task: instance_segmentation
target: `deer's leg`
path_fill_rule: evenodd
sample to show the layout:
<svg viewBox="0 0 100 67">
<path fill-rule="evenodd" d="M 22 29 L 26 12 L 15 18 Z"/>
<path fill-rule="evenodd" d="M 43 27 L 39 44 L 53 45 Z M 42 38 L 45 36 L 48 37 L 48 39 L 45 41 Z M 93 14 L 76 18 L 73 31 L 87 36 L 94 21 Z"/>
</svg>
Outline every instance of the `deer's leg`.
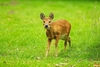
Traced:
<svg viewBox="0 0 100 67">
<path fill-rule="evenodd" d="M 64 50 L 66 50 L 67 43 L 68 39 L 68 35 L 66 34 L 64 45 Z"/>
<path fill-rule="evenodd" d="M 47 57 L 50 49 L 51 39 L 48 39 L 48 43 L 46 53 L 46 57 Z"/>
<path fill-rule="evenodd" d="M 68 38 L 69 46 L 71 46 L 71 41 L 69 36 Z"/>
<path fill-rule="evenodd" d="M 56 48 L 55 55 L 57 58 L 58 54 L 58 45 L 59 37 L 58 35 L 55 41 L 55 50 Z"/>
<path fill-rule="evenodd" d="M 70 37 L 68 37 L 65 39 L 64 46 L 64 50 L 66 50 L 67 42 L 68 41 L 70 47 L 71 45 Z"/>
<path fill-rule="evenodd" d="M 64 50 L 66 50 L 67 43 L 67 39 L 65 39 L 64 46 Z"/>
</svg>

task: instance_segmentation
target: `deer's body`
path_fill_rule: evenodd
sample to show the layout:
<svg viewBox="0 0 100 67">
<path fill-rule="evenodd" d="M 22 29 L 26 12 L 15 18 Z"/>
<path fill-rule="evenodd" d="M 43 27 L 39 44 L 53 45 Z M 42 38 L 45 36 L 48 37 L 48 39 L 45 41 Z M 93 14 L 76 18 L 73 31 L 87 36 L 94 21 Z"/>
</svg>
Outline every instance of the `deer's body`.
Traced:
<svg viewBox="0 0 100 67">
<path fill-rule="evenodd" d="M 70 46 L 71 44 L 70 43 L 70 39 L 69 35 L 71 27 L 71 25 L 68 21 L 64 20 L 60 20 L 55 22 L 50 21 L 54 18 L 54 15 L 51 13 L 49 16 L 49 18 L 45 18 L 45 16 L 42 12 L 40 15 L 40 18 L 43 20 L 44 24 L 43 24 L 46 29 L 46 34 L 48 38 L 48 42 L 46 54 L 46 58 L 48 55 L 48 53 L 50 49 L 50 46 L 52 39 L 55 39 L 55 43 L 56 53 L 56 57 L 58 55 L 57 48 L 59 39 L 61 39 L 65 41 L 64 44 L 66 50 L 67 41 L 68 41 Z"/>
<path fill-rule="evenodd" d="M 68 21 L 64 20 L 58 20 L 60 21 L 52 22 L 50 26 L 52 28 L 48 29 L 50 30 L 46 29 L 46 34 L 49 39 L 56 39 L 58 35 L 60 36 L 59 39 L 65 40 L 67 38 L 66 35 L 69 35 L 70 31 L 69 31 L 71 28 L 71 26 Z"/>
</svg>

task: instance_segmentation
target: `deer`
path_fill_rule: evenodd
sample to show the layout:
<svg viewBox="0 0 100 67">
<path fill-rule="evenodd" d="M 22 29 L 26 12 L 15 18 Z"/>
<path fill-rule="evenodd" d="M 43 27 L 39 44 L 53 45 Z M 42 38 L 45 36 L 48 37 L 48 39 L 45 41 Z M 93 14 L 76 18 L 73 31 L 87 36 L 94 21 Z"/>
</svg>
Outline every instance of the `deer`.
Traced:
<svg viewBox="0 0 100 67">
<path fill-rule="evenodd" d="M 52 21 L 54 18 L 54 14 L 52 13 L 50 13 L 49 17 L 45 17 L 44 13 L 40 13 L 40 18 L 43 22 L 43 25 L 46 30 L 47 42 L 47 46 L 46 53 L 45 57 L 47 57 L 50 49 L 51 42 L 54 38 L 55 42 L 54 45 L 55 43 L 55 56 L 58 56 L 58 47 L 57 49 L 58 45 L 58 41 L 61 40 L 59 39 L 64 40 L 64 50 L 66 50 L 67 42 L 69 43 L 69 46 L 71 46 L 71 41 L 69 36 L 71 28 L 71 24 L 66 20 L 62 20 Z"/>
</svg>

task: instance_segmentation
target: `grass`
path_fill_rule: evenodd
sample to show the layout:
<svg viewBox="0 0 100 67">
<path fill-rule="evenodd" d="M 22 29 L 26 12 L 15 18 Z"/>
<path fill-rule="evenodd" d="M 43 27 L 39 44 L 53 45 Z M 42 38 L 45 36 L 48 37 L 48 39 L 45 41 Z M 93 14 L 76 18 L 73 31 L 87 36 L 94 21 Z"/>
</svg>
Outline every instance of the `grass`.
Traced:
<svg viewBox="0 0 100 67">
<path fill-rule="evenodd" d="M 53 67 L 57 66 L 66 67 L 94 67 L 94 65 L 100 65 L 100 21 L 100 2 L 98 1 L 54 1 L 22 1 L 24 0 L 17 1 L 7 0 L 9 1 L 3 0 L 1 0 L 0 3 L 0 67 Z M 51 11 L 52 12 L 53 12 L 55 16 L 54 21 L 60 19 L 65 19 L 71 22 L 72 27 L 70 35 L 72 43 L 72 47 L 70 49 L 68 45 L 66 52 L 63 51 L 64 48 L 63 41 L 59 41 L 58 50 L 59 56 L 57 57 L 54 56 L 55 50 L 53 43 L 52 43 L 50 52 L 48 57 L 46 59 L 45 56 L 45 50 L 47 39 L 45 34 L 45 30 L 43 27 L 42 22 L 39 15 L 42 12 L 46 14 L 47 17 Z"/>
</svg>

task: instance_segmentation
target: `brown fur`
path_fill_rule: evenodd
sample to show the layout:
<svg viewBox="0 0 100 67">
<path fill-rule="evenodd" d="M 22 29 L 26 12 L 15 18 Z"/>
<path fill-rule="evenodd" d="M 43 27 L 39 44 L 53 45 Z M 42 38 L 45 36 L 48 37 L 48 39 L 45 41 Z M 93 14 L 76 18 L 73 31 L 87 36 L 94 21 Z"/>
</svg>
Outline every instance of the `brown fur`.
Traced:
<svg viewBox="0 0 100 67">
<path fill-rule="evenodd" d="M 43 24 L 46 29 L 46 34 L 48 38 L 48 43 L 46 53 L 46 58 L 48 55 L 48 53 L 50 49 L 50 46 L 52 39 L 55 39 L 55 44 L 56 52 L 56 56 L 58 56 L 57 48 L 59 39 L 61 39 L 65 41 L 64 44 L 65 49 L 64 47 L 65 51 L 66 49 L 67 42 L 68 40 L 70 47 L 71 45 L 71 43 L 69 35 L 70 33 L 71 25 L 68 21 L 64 20 L 59 20 L 55 22 L 50 21 L 54 18 L 54 16 L 52 12 L 49 16 L 49 18 L 45 18 L 45 16 L 42 12 L 40 15 L 40 18 L 43 20 L 44 24 Z"/>
</svg>

